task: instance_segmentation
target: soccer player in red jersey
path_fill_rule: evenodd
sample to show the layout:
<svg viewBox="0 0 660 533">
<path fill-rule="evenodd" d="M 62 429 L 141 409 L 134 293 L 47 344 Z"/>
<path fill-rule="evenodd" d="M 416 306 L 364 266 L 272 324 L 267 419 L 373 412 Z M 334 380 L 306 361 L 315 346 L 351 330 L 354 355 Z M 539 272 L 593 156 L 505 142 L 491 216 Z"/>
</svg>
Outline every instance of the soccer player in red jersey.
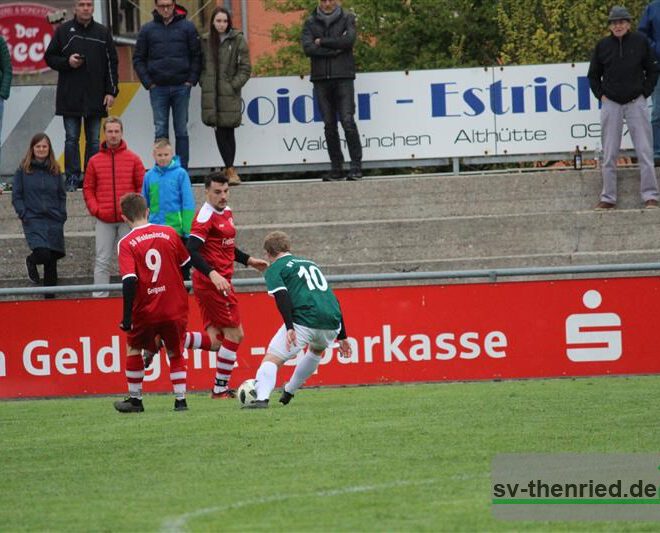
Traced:
<svg viewBox="0 0 660 533">
<path fill-rule="evenodd" d="M 164 343 L 170 362 L 170 376 L 175 396 L 174 411 L 187 411 L 187 403 L 185 398 L 187 370 L 186 360 L 182 354 L 188 314 L 188 296 L 183 280 L 182 267 L 189 263 L 190 256 L 175 230 L 169 227 L 148 223 L 148 211 L 144 197 L 135 193 L 128 193 L 121 198 L 120 204 L 123 218 L 132 230 L 118 242 L 119 267 L 123 286 L 123 318 L 119 328 L 127 332 L 127 352 L 126 375 L 128 383 L 129 397 L 122 401 L 115 402 L 114 407 L 121 412 L 143 412 L 142 385 L 145 368 L 142 350 L 148 360 Z"/>
<path fill-rule="evenodd" d="M 194 294 L 200 309 L 206 332 L 186 332 L 185 348 L 200 348 L 217 352 L 216 370 L 212 398 L 234 398 L 234 392 L 227 386 L 237 357 L 236 353 L 244 335 L 240 318 L 237 300 L 231 281 L 234 269 L 234 261 L 262 272 L 268 267 L 268 263 L 262 259 L 252 257 L 235 246 L 236 229 L 234 225 L 232 211 L 227 205 L 229 193 L 228 179 L 222 174 L 216 173 L 207 176 L 205 182 L 206 201 L 197 213 L 193 222 L 187 246 L 191 256 L 194 269 L 192 280 Z"/>
</svg>

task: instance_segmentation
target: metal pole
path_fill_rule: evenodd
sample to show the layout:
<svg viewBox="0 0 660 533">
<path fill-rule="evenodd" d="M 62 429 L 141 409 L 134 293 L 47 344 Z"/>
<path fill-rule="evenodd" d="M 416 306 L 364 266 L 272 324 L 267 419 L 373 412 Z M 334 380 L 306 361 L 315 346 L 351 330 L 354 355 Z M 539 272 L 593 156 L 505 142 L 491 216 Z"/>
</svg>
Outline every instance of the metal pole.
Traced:
<svg viewBox="0 0 660 533">
<path fill-rule="evenodd" d="M 607 273 L 660 271 L 660 263 L 639 263 L 546 267 L 530 267 L 449 271 L 378 273 L 331 275 L 327 276 L 327 281 L 339 283 L 410 281 L 452 279 L 485 278 L 496 282 L 498 277 L 527 276 L 549 276 L 571 274 Z M 82 285 L 47 287 L 0 288 L 0 297 L 8 295 L 40 295 L 48 293 L 58 294 L 100 291 L 122 291 L 122 284 L 117 283 L 100 285 Z M 232 280 L 233 285 L 238 287 L 266 285 L 264 279 L 260 277 L 237 279 Z M 185 282 L 187 287 L 191 287 L 191 282 Z"/>
<path fill-rule="evenodd" d="M 248 15 L 247 0 L 241 0 L 240 5 L 241 13 L 242 31 L 246 40 L 248 39 Z"/>
</svg>

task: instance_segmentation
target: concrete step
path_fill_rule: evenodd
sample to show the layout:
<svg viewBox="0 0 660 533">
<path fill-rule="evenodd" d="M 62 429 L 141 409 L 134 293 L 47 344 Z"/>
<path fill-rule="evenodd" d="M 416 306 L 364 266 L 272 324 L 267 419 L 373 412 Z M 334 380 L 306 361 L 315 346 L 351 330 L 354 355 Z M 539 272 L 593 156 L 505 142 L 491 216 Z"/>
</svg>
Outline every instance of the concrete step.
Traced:
<svg viewBox="0 0 660 533">
<path fill-rule="evenodd" d="M 600 173 L 594 170 L 578 171 L 562 171 L 480 175 L 405 177 L 389 179 L 365 179 L 360 182 L 339 182 L 325 183 L 313 180 L 301 182 L 271 183 L 267 182 L 249 183 L 231 189 L 230 203 L 239 225 L 279 224 L 373 220 L 420 219 L 432 217 L 561 212 L 590 209 L 597 203 L 601 186 Z M 67 208 L 70 217 L 64 228 L 67 233 L 94 230 L 94 219 L 88 215 L 81 192 L 67 194 Z M 639 206 L 639 177 L 637 169 L 621 169 L 619 175 L 619 208 L 634 208 Z M 23 233 L 11 204 L 11 194 L 0 195 L 0 234 Z M 204 188 L 197 185 L 194 189 L 198 207 L 204 201 Z"/>
<path fill-rule="evenodd" d="M 549 213 L 439 217 L 423 219 L 381 220 L 298 224 L 240 225 L 236 244 L 251 255 L 261 255 L 264 235 L 272 229 L 282 229 L 291 235 L 295 253 L 313 258 L 320 264 L 353 271 L 361 265 L 369 265 L 375 271 L 392 271 L 393 265 L 406 269 L 423 264 L 429 265 L 444 261 L 463 261 L 471 264 L 470 268 L 481 268 L 480 264 L 492 266 L 495 258 L 514 258 L 519 265 L 529 264 L 527 258 L 571 257 L 577 254 L 593 254 L 601 258 L 612 257 L 632 251 L 639 253 L 656 251 L 660 242 L 660 210 L 629 209 L 610 212 L 576 211 L 561 214 Z M 68 276 L 83 277 L 92 275 L 94 256 L 94 232 L 78 232 L 66 235 L 67 257 L 60 262 L 60 271 Z M 0 247 L 5 251 L 0 258 L 0 270 L 4 279 L 22 279 L 24 275 L 24 258 L 28 250 L 22 235 L 0 236 Z"/>
</svg>

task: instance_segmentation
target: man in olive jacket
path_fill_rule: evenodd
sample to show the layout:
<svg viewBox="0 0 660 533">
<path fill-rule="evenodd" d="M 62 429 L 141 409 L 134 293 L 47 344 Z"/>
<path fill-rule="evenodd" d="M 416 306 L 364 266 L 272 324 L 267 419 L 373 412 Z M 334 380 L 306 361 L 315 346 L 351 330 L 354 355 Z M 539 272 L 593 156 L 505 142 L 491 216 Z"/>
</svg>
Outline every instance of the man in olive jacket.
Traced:
<svg viewBox="0 0 660 533">
<path fill-rule="evenodd" d="M 305 22 L 302 35 L 302 45 L 305 53 L 311 59 L 311 74 L 310 79 L 313 83 L 315 96 L 323 117 L 326 140 L 332 171 L 323 181 L 334 181 L 343 179 L 343 167 L 344 157 L 342 153 L 337 124 L 337 114 L 342 124 L 345 135 L 351 162 L 348 180 L 361 180 L 362 149 L 357 126 L 354 119 L 355 108 L 354 93 L 355 65 L 353 54 L 353 47 L 357 36 L 354 15 L 342 9 L 338 4 L 338 0 L 319 0 L 319 4 Z"/>
<path fill-rule="evenodd" d="M 9 98 L 13 71 L 11 63 L 11 59 L 5 39 L 0 36 L 0 132 L 1 132 L 4 107 L 4 102 Z"/>
</svg>

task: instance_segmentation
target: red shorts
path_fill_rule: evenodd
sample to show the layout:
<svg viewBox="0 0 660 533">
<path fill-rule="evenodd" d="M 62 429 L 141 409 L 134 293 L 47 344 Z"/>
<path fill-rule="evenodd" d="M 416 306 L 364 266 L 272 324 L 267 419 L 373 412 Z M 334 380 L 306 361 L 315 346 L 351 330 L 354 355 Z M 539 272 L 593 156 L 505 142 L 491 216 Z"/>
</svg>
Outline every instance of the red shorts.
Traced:
<svg viewBox="0 0 660 533">
<path fill-rule="evenodd" d="M 132 330 L 127 333 L 127 343 L 132 348 L 148 351 L 154 353 L 159 351 L 160 346 L 156 346 L 155 337 L 159 334 L 165 345 L 166 350 L 179 354 L 183 353 L 187 321 L 168 322 L 159 324 L 134 324 Z"/>
<path fill-rule="evenodd" d="M 211 289 L 196 286 L 194 289 L 194 294 L 200 309 L 201 314 L 205 329 L 211 326 L 221 329 L 224 328 L 233 328 L 237 327 L 241 324 L 237 298 L 233 289 L 226 296 L 215 288 Z"/>
</svg>

